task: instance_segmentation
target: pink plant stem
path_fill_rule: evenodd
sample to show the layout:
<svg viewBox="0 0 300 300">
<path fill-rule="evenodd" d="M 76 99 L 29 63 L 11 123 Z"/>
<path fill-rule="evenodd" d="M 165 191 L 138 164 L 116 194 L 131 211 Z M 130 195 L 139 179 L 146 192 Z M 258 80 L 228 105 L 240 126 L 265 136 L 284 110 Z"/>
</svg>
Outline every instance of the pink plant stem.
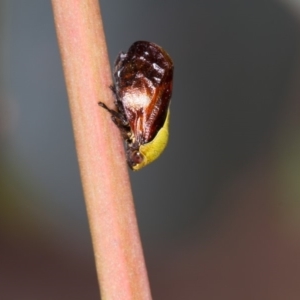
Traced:
<svg viewBox="0 0 300 300">
<path fill-rule="evenodd" d="M 97 105 L 99 101 L 106 103 L 109 107 L 113 107 L 113 98 L 109 87 L 112 83 L 107 51 L 98 0 L 52 0 L 55 22 L 69 99 L 79 164 L 83 186 L 95 256 L 96 265 L 102 300 L 151 299 L 149 286 L 136 219 L 122 140 L 119 131 L 112 122 L 109 113 Z"/>
</svg>

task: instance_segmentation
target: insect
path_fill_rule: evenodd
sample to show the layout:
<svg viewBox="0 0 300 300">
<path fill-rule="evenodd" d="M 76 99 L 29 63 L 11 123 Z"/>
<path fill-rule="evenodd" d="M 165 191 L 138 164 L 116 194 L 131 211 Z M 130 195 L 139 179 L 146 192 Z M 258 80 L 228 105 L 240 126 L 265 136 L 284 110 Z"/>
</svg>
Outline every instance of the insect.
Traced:
<svg viewBox="0 0 300 300">
<path fill-rule="evenodd" d="M 132 170 L 138 170 L 155 160 L 163 151 L 167 145 L 169 134 L 168 130 L 169 124 L 169 109 L 172 90 L 173 72 L 174 66 L 171 58 L 161 47 L 153 43 L 145 41 L 136 41 L 129 49 L 127 53 L 121 52 L 117 57 L 114 68 L 114 84 L 111 88 L 114 94 L 116 110 L 108 108 L 103 102 L 97 103 L 110 112 L 113 122 L 118 126 L 125 141 L 125 147 L 128 165 Z"/>
</svg>

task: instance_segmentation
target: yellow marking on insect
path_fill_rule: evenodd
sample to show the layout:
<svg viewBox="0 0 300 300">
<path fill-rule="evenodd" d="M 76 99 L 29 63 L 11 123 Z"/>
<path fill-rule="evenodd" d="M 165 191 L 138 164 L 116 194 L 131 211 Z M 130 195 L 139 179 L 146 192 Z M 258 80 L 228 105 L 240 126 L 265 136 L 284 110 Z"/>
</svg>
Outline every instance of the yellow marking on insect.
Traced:
<svg viewBox="0 0 300 300">
<path fill-rule="evenodd" d="M 146 144 L 140 146 L 139 151 L 143 156 L 143 161 L 139 164 L 133 166 L 133 170 L 139 170 L 145 166 L 149 164 L 159 157 L 166 147 L 167 143 L 168 143 L 169 133 L 169 127 L 170 109 L 168 109 L 168 111 L 166 119 L 163 126 L 158 132 L 154 139 L 150 142 Z"/>
</svg>

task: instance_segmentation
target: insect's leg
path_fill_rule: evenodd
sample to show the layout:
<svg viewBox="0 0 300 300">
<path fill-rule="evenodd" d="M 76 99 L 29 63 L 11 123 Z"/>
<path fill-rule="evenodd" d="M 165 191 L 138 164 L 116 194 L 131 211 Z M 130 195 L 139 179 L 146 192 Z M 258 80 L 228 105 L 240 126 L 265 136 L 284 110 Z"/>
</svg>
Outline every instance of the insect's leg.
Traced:
<svg viewBox="0 0 300 300">
<path fill-rule="evenodd" d="M 109 87 L 113 93 L 116 98 L 116 88 L 114 84 L 110 85 Z"/>
<path fill-rule="evenodd" d="M 124 114 L 121 113 L 108 108 L 103 102 L 98 102 L 98 105 L 105 109 L 111 114 L 111 118 L 112 120 L 120 130 L 124 138 L 128 138 L 128 137 L 130 133 L 130 129 L 129 124 Z"/>
<path fill-rule="evenodd" d="M 120 102 L 117 96 L 116 88 L 114 84 L 110 85 L 109 87 L 113 93 L 114 97 L 114 103 L 119 109 L 120 105 Z"/>
<path fill-rule="evenodd" d="M 125 113 L 122 102 L 120 100 L 117 94 L 116 87 L 114 84 L 112 85 L 109 86 L 109 87 L 113 93 L 114 95 L 114 103 L 120 113 L 125 114 Z"/>
<path fill-rule="evenodd" d="M 127 125 L 127 121 L 124 120 L 124 116 L 118 112 L 109 108 L 102 102 L 98 102 L 98 105 L 107 110 L 111 115 L 113 121 L 118 125 L 118 124 L 122 124 Z"/>
<path fill-rule="evenodd" d="M 113 110 L 108 108 L 105 103 L 101 102 L 98 102 L 98 105 L 105 109 L 112 115 L 118 115 L 118 112 L 117 112 Z"/>
</svg>

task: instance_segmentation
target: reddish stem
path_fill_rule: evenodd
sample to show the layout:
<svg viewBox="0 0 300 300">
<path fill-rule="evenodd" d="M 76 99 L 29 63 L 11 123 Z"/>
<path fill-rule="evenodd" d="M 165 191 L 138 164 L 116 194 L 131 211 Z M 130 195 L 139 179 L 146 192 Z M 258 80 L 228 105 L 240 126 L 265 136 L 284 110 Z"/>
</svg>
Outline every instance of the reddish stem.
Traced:
<svg viewBox="0 0 300 300">
<path fill-rule="evenodd" d="M 123 146 L 119 131 L 112 122 L 109 114 L 98 106 L 99 101 L 106 103 L 111 107 L 113 106 L 112 94 L 109 88 L 111 81 L 109 62 L 98 0 L 52 0 L 55 22 L 64 71 L 70 106 L 81 175 L 95 255 L 96 264 L 102 299 L 131 299 L 151 299 L 148 281 L 137 224 Z"/>
</svg>

